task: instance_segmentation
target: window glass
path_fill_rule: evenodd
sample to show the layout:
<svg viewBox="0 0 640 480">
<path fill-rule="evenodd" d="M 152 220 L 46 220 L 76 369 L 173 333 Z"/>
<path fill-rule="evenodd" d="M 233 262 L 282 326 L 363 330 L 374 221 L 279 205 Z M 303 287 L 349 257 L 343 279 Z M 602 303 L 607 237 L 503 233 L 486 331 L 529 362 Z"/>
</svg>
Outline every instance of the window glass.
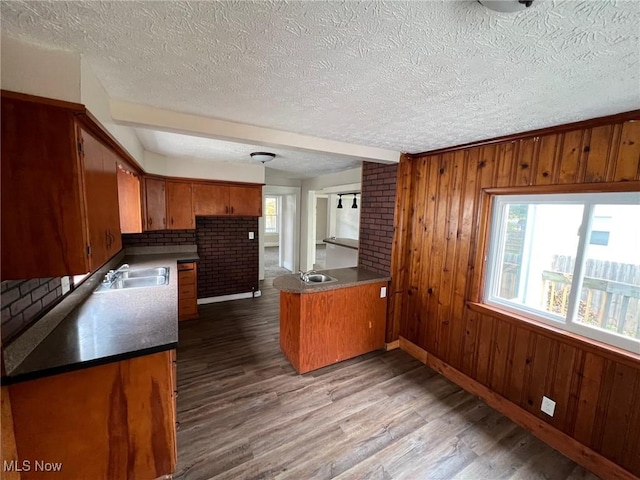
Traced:
<svg viewBox="0 0 640 480">
<path fill-rule="evenodd" d="M 640 353 L 640 192 L 622 193 L 544 195 L 507 195 L 494 197 L 485 285 L 485 302 L 559 326 L 564 329 Z"/>
<path fill-rule="evenodd" d="M 265 199 L 265 213 L 264 217 L 265 225 L 265 233 L 278 233 L 278 197 L 271 197 L 267 196 Z"/>
</svg>

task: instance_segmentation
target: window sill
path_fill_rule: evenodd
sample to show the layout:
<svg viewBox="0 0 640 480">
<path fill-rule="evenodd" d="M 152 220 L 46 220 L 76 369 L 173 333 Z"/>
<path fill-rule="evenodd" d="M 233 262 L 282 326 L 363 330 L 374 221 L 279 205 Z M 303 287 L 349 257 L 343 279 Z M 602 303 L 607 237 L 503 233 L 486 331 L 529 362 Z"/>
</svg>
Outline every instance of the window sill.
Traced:
<svg viewBox="0 0 640 480">
<path fill-rule="evenodd" d="M 589 351 L 606 357 L 618 362 L 622 362 L 631 366 L 637 368 L 640 360 L 640 355 L 636 354 L 632 352 L 597 341 L 532 319 L 525 316 L 516 314 L 496 307 L 481 303 L 471 302 L 467 302 L 467 306 L 470 310 L 483 315 L 489 315 L 530 330 L 553 338 L 572 345 L 583 350 Z"/>
</svg>

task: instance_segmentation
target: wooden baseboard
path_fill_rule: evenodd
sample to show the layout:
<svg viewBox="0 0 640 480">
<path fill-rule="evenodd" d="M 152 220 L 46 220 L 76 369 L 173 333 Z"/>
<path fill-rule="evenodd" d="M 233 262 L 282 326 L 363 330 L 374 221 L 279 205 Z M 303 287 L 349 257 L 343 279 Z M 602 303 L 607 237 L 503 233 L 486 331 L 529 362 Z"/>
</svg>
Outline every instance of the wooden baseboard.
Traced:
<svg viewBox="0 0 640 480">
<path fill-rule="evenodd" d="M 635 475 L 559 430 L 468 376 L 449 365 L 403 337 L 399 337 L 399 344 L 400 348 L 415 358 L 458 385 L 468 392 L 480 398 L 488 405 L 509 418 L 514 422 L 529 431 L 538 438 L 569 458 L 604 479 L 629 480 L 639 480 Z"/>
<path fill-rule="evenodd" d="M 385 343 L 385 350 L 388 351 L 392 350 L 397 349 L 400 347 L 399 342 L 399 340 L 396 340 L 391 342 Z"/>
</svg>

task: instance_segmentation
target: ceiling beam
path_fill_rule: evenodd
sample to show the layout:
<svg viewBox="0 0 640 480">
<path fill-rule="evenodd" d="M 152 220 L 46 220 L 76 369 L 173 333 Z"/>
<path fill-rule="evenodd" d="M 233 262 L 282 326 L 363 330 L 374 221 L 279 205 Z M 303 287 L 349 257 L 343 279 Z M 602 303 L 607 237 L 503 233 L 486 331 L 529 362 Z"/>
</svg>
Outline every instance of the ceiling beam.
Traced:
<svg viewBox="0 0 640 480">
<path fill-rule="evenodd" d="M 295 150 L 327 153 L 352 158 L 381 163 L 399 163 L 400 152 L 384 149 L 330 140 L 289 132 L 178 112 L 127 102 L 110 100 L 111 116 L 116 123 L 142 128 L 146 128 L 254 145 L 287 148 Z"/>
</svg>

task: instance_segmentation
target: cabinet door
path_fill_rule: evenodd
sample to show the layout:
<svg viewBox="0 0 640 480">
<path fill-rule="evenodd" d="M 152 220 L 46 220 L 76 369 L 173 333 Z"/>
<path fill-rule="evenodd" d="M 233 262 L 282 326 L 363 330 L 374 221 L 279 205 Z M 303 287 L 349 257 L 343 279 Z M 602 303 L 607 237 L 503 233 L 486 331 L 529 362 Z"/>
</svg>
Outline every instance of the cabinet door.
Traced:
<svg viewBox="0 0 640 480">
<path fill-rule="evenodd" d="M 49 106 L 8 98 L 3 95 L 1 105 L 1 201 L 2 207 L 1 224 L 2 280 L 50 277 L 85 273 L 89 270 L 87 250 L 88 242 L 84 211 L 85 207 L 81 179 L 82 174 L 75 129 L 75 122 L 70 112 Z"/>
<path fill-rule="evenodd" d="M 103 162 L 105 189 L 105 224 L 107 229 L 109 257 L 111 257 L 122 249 L 122 244 L 118 197 L 117 169 L 118 159 L 118 155 L 109 148 L 103 145 Z"/>
<path fill-rule="evenodd" d="M 221 216 L 228 215 L 230 211 L 229 206 L 229 187 L 227 186 L 200 184 L 193 184 L 193 193 L 194 211 L 195 215 L 212 216 Z"/>
<path fill-rule="evenodd" d="M 140 194 L 140 181 L 139 177 L 119 166 L 117 174 L 119 212 L 121 233 L 140 233 L 142 230 L 142 216 Z"/>
<path fill-rule="evenodd" d="M 165 187 L 165 181 L 151 178 L 145 178 L 145 197 L 146 219 L 145 230 L 149 231 L 154 230 L 162 230 L 166 229 L 166 210 Z"/>
<path fill-rule="evenodd" d="M 106 149 L 99 141 L 84 129 L 80 128 L 80 137 L 82 145 L 85 192 L 90 250 L 90 266 L 93 271 L 109 259 L 111 238 L 108 233 L 108 225 L 109 208 L 107 204 L 111 199 L 110 184 L 104 169 L 103 153 Z"/>
<path fill-rule="evenodd" d="M 262 216 L 262 194 L 260 186 L 243 187 L 237 186 L 229 186 L 230 194 L 230 215 L 237 216 L 247 216 L 258 217 Z"/>
<path fill-rule="evenodd" d="M 168 229 L 191 229 L 195 228 L 192 204 L 192 190 L 191 183 L 184 182 L 166 181 L 166 187 L 167 209 L 167 225 Z"/>
</svg>

